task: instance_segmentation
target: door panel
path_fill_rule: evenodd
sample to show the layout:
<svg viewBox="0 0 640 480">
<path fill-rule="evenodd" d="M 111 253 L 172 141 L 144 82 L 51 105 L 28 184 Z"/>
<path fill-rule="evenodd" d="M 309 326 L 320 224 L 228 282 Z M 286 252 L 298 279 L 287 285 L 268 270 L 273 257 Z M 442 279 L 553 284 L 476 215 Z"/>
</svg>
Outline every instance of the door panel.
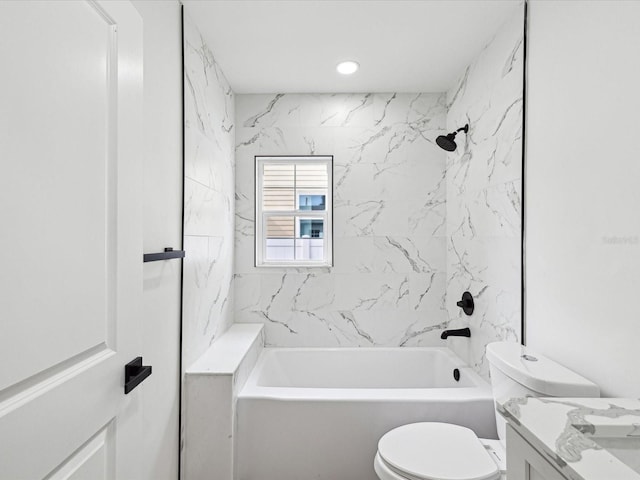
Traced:
<svg viewBox="0 0 640 480">
<path fill-rule="evenodd" d="M 75 452 L 56 470 L 46 477 L 46 480 L 105 480 L 113 477 L 115 459 L 114 444 L 114 425 L 111 421 L 110 424 L 99 432 Z"/>
<path fill-rule="evenodd" d="M 0 78 L 0 158 L 3 164 L 0 173 L 0 266 L 0 316 L 4 330 L 0 340 L 0 478 L 135 478 L 138 467 L 132 452 L 141 440 L 140 388 L 125 397 L 123 391 L 124 365 L 139 354 L 141 282 L 140 173 L 142 94 L 142 24 L 130 2 L 51 1 L 47 2 L 0 2 L 0 60 L 5 67 Z"/>
<path fill-rule="evenodd" d="M 2 140 L 3 158 L 2 193 L 3 247 L 19 252 L 20 259 L 5 264 L 3 275 L 7 282 L 3 289 L 3 318 L 12 335 L 0 337 L 0 351 L 9 358 L 20 358 L 11 369 L 0 370 L 0 389 L 4 389 L 99 345 L 107 346 L 107 331 L 113 331 L 113 284 L 106 282 L 114 272 L 115 249 L 104 241 L 116 226 L 108 216 L 116 201 L 115 182 L 104 173 L 113 171 L 114 156 L 108 154 L 109 136 L 116 133 L 108 126 L 109 110 L 115 108 L 115 98 L 109 98 L 116 71 L 107 72 L 112 46 L 112 25 L 87 2 L 52 2 L 39 5 L 20 29 L 14 23 L 26 8 L 20 4 L 3 14 L 0 28 L 12 30 L 0 48 L 3 64 L 22 65 L 29 59 L 39 68 L 37 72 L 24 68 L 3 70 L 2 91 L 8 92 L 5 107 L 14 119 Z M 73 292 L 72 302 L 65 292 Z"/>
</svg>

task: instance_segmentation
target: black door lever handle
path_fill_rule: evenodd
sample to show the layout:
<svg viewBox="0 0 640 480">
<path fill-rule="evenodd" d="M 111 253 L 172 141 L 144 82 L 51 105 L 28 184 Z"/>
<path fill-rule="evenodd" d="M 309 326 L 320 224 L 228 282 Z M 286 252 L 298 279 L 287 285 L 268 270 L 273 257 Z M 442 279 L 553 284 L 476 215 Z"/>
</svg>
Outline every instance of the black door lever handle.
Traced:
<svg viewBox="0 0 640 480">
<path fill-rule="evenodd" d="M 144 380 L 152 374 L 152 366 L 142 366 L 142 357 L 137 357 L 133 360 L 125 365 L 125 376 L 124 393 L 128 394 Z"/>
</svg>

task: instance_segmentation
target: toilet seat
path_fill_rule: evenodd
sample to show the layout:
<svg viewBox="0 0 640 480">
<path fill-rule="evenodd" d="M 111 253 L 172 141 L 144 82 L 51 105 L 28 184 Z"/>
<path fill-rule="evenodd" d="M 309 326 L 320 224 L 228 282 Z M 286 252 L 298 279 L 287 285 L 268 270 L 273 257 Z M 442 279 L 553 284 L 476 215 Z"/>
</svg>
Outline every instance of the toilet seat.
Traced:
<svg viewBox="0 0 640 480">
<path fill-rule="evenodd" d="M 500 478 L 500 471 L 497 465 L 473 431 L 467 428 L 451 424 L 431 422 L 404 425 L 388 432 L 380 439 L 375 462 L 376 470 L 382 478 L 416 480 L 496 480 Z"/>
</svg>

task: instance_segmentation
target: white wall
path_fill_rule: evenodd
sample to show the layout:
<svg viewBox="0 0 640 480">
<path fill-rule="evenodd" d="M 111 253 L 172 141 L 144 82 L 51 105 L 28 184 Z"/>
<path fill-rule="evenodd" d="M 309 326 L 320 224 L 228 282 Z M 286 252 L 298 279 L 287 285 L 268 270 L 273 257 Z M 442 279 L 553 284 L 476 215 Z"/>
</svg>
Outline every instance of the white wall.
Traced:
<svg viewBox="0 0 640 480">
<path fill-rule="evenodd" d="M 134 5 L 143 18 L 144 42 L 144 139 L 145 146 L 143 195 L 144 199 L 143 248 L 146 253 L 162 251 L 166 247 L 181 248 L 182 185 L 181 44 L 180 6 L 177 1 L 151 1 L 134 0 Z M 179 354 L 180 322 L 180 260 L 144 264 L 144 287 L 143 350 L 141 354 L 146 365 L 153 365 L 153 374 L 144 384 L 143 393 L 144 444 L 140 445 L 143 478 L 150 480 L 176 479 L 178 474 Z"/>
<path fill-rule="evenodd" d="M 637 289 L 640 284 L 640 144 L 637 131 L 640 112 L 640 61 L 638 56 L 640 41 L 640 2 L 608 1 L 534 1 L 530 2 L 528 60 L 526 203 L 526 328 L 528 344 L 599 384 L 605 396 L 640 397 L 640 373 L 638 351 L 640 336 L 640 314 L 636 305 Z"/>
<path fill-rule="evenodd" d="M 457 150 L 447 155 L 447 283 L 446 304 L 452 328 L 470 327 L 471 339 L 450 337 L 448 345 L 482 375 L 488 377 L 488 363 L 485 356 L 486 344 L 495 341 L 519 341 L 521 333 L 521 191 L 522 169 L 523 68 L 524 8 L 520 8 L 497 32 L 492 40 L 465 70 L 456 84 L 448 93 L 447 131 L 454 131 L 468 123 L 470 132 L 457 134 Z M 456 304 L 466 290 L 474 296 L 475 310 L 471 316 L 466 316 Z"/>
<path fill-rule="evenodd" d="M 266 345 L 289 346 L 403 346 L 442 345 L 439 334 L 446 326 L 445 293 L 445 212 L 444 151 L 435 145 L 434 139 L 443 132 L 446 112 L 444 94 L 310 94 L 236 95 L 237 160 L 236 197 L 235 319 L 239 322 L 265 323 Z M 255 155 L 311 155 L 334 155 L 333 196 L 334 267 L 330 268 L 278 268 L 254 266 L 254 197 Z"/>
</svg>

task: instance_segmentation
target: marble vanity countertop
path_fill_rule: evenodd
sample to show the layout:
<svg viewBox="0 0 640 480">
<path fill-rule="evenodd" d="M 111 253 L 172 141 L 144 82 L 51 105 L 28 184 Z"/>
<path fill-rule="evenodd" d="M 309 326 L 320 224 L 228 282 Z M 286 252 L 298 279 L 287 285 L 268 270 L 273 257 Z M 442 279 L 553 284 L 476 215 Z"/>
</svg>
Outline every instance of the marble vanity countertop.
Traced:
<svg viewBox="0 0 640 480">
<path fill-rule="evenodd" d="M 640 400 L 630 399 L 598 398 L 594 399 L 578 398 L 537 398 L 511 398 L 502 402 L 498 401 L 498 410 L 508 423 L 567 478 L 573 480 L 640 480 Z"/>
</svg>

